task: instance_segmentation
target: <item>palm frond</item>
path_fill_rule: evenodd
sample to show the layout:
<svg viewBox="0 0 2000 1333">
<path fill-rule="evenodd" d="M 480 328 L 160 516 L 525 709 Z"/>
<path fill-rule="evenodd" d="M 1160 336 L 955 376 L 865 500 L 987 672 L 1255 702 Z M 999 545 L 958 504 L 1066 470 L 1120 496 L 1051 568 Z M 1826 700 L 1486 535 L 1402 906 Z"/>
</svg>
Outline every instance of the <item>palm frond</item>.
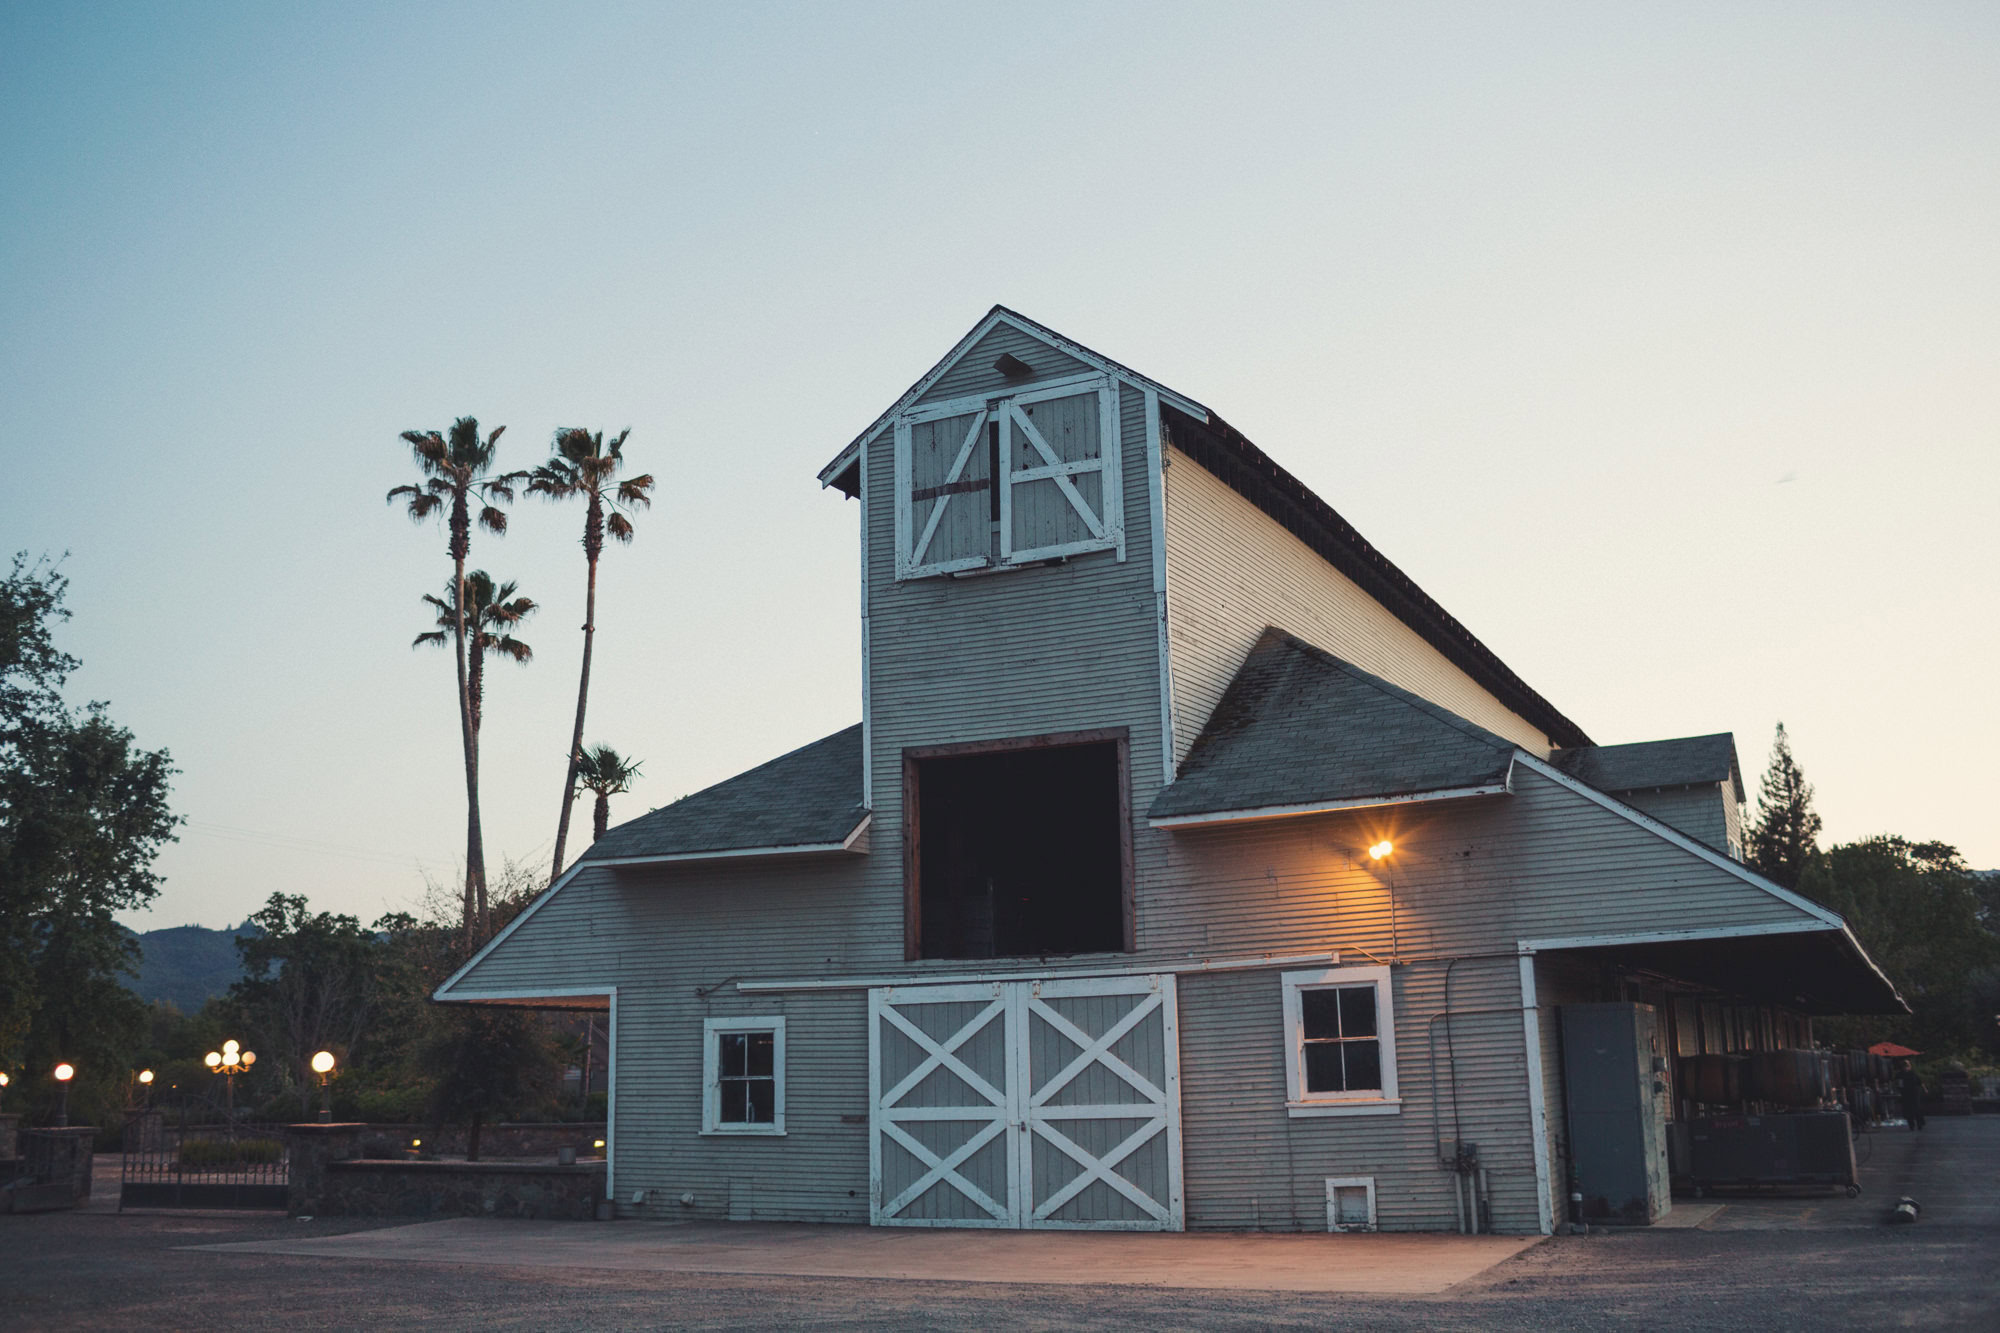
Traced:
<svg viewBox="0 0 2000 1333">
<path fill-rule="evenodd" d="M 444 629 L 417 635 L 411 645 L 413 649 L 426 644 L 442 646 L 448 642 L 449 634 Z"/>
<path fill-rule="evenodd" d="M 651 492 L 654 485 L 654 477 L 650 474 L 645 474 L 619 483 L 617 494 L 620 502 L 634 507 L 649 508 L 652 502 Z"/>
<path fill-rule="evenodd" d="M 629 544 L 633 539 L 633 527 L 630 521 L 621 513 L 614 510 L 606 517 L 605 528 L 607 535 L 624 544 Z"/>
<path fill-rule="evenodd" d="M 581 788 L 606 796 L 628 792 L 633 781 L 641 775 L 642 760 L 622 758 L 611 746 L 601 744 L 580 750 L 578 758 L 578 777 Z"/>
<path fill-rule="evenodd" d="M 508 517 L 504 511 L 494 506 L 488 505 L 482 507 L 479 517 L 479 525 L 497 534 L 505 534 Z"/>
<path fill-rule="evenodd" d="M 488 650 L 498 653 L 520 664 L 527 664 L 532 658 L 532 648 L 526 643 L 507 636 L 498 636 L 486 640 L 485 645 Z"/>
<path fill-rule="evenodd" d="M 629 437 L 632 429 L 628 427 L 624 430 L 606 447 L 605 451 L 610 457 L 615 459 L 621 456 L 622 446 Z"/>
</svg>

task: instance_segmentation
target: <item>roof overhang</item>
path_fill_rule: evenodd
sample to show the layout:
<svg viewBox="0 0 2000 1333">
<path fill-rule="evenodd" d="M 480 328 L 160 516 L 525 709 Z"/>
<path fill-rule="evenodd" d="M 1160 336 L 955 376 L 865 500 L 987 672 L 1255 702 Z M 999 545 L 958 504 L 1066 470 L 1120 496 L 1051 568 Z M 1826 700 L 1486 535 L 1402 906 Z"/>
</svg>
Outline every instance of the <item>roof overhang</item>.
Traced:
<svg viewBox="0 0 2000 1333">
<path fill-rule="evenodd" d="M 1289 805 L 1178 814 L 1148 819 L 1152 828 L 1179 831 L 1239 825 L 1270 820 L 1423 803 L 1461 800 L 1511 794 L 1510 781 L 1496 784 L 1407 793 L 1359 796 Z"/>
<path fill-rule="evenodd" d="M 1007 325 L 1071 357 L 1141 389 L 1156 392 L 1162 401 L 1201 421 L 1208 421 L 1210 411 L 1199 403 L 1010 309 L 996 305 L 946 355 L 835 456 L 817 475 L 822 487 L 836 487 L 851 497 L 858 494 L 858 462 L 861 449 L 909 405 L 919 399 L 983 338 L 998 326 Z"/>
<path fill-rule="evenodd" d="M 1573 953 L 1621 969 L 1688 984 L 1723 996 L 1776 1005 L 1810 1015 L 1909 1013 L 1908 1005 L 1847 929 L 1802 920 L 1733 927 L 1694 928 L 1625 935 L 1522 940 L 1522 954 Z"/>
<path fill-rule="evenodd" d="M 706 864 L 756 860 L 866 855 L 869 851 L 869 832 L 872 822 L 872 815 L 865 815 L 840 842 L 721 848 L 620 857 L 586 858 L 577 864 L 613 868 L 701 863 Z"/>
</svg>

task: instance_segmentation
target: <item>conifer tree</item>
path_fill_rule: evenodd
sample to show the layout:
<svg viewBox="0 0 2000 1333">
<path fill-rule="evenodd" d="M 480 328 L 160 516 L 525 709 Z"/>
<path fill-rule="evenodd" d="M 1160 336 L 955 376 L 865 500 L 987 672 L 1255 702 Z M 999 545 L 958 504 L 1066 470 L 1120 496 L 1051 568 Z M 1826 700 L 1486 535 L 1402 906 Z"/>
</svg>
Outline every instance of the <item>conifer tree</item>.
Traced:
<svg viewBox="0 0 2000 1333">
<path fill-rule="evenodd" d="M 1761 874 L 1788 889 L 1796 889 L 1804 870 L 1818 854 L 1817 840 L 1823 824 L 1812 807 L 1813 791 L 1792 755 L 1783 722 L 1778 723 L 1771 760 L 1760 787 L 1757 817 L 1747 836 L 1748 863 Z"/>
</svg>

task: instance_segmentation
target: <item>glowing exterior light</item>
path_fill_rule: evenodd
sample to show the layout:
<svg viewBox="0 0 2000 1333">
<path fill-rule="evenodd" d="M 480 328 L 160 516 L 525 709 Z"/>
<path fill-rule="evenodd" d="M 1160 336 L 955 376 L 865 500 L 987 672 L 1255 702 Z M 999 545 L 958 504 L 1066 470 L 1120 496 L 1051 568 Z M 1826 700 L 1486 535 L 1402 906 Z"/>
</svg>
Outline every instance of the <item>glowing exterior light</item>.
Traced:
<svg viewBox="0 0 2000 1333">
<path fill-rule="evenodd" d="M 4 1071 L 0 1071 L 0 1088 L 7 1087 L 10 1081 L 9 1077 Z"/>
<path fill-rule="evenodd" d="M 412 1147 L 421 1147 L 423 1141 L 419 1138 L 412 1139 Z"/>
<path fill-rule="evenodd" d="M 57 1064 L 53 1072 L 54 1076 L 58 1081 L 66 1083 L 74 1077 L 75 1070 L 72 1064 L 66 1062 Z"/>
<path fill-rule="evenodd" d="M 141 1071 L 138 1075 L 138 1080 L 141 1084 L 150 1085 L 154 1080 L 155 1074 L 149 1069 Z"/>
<path fill-rule="evenodd" d="M 335 1058 L 330 1051 L 321 1050 L 311 1057 L 310 1066 L 319 1076 L 322 1092 L 319 1119 L 321 1123 L 330 1123 L 330 1095 L 328 1089 L 328 1078 L 335 1065 Z"/>
<path fill-rule="evenodd" d="M 605 1140 L 598 1139 L 600 1140 L 595 1140 L 593 1145 L 595 1149 L 600 1150 L 604 1149 L 607 1146 Z"/>
<path fill-rule="evenodd" d="M 212 1051 L 204 1057 L 204 1063 L 212 1070 L 216 1069 L 222 1064 L 222 1058 L 220 1054 Z"/>
<path fill-rule="evenodd" d="M 1381 860 L 1392 854 L 1394 850 L 1394 845 L 1390 840 L 1384 839 L 1372 845 L 1368 849 L 1369 854 L 1372 859 Z"/>
<path fill-rule="evenodd" d="M 335 1058 L 329 1051 L 319 1051 L 311 1058 L 311 1067 L 314 1072 L 325 1075 L 331 1072 L 335 1065 Z"/>
</svg>

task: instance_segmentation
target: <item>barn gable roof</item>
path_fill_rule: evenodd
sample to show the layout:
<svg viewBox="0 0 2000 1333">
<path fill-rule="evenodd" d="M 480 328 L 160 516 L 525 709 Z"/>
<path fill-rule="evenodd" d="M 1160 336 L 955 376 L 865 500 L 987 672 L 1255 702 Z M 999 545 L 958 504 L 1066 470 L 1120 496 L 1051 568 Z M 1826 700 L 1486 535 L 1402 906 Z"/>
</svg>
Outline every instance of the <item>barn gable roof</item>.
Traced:
<svg viewBox="0 0 2000 1333">
<path fill-rule="evenodd" d="M 1512 742 L 1276 628 L 1264 630 L 1193 745 L 1174 782 L 1158 795 L 1147 815 L 1157 827 L 1226 822 L 1364 805 L 1505 793 L 1517 746 Z"/>
<path fill-rule="evenodd" d="M 868 814 L 862 803 L 862 727 L 854 725 L 611 829 L 586 851 L 580 861 L 618 861 L 672 859 L 849 848 Z"/>
<path fill-rule="evenodd" d="M 1556 752 L 1549 761 L 1572 776 L 1603 791 L 1617 793 L 1664 787 L 1730 783 L 1736 801 L 1743 801 L 1745 796 L 1732 733 L 1726 733 L 1606 746 L 1582 746 Z"/>
</svg>

